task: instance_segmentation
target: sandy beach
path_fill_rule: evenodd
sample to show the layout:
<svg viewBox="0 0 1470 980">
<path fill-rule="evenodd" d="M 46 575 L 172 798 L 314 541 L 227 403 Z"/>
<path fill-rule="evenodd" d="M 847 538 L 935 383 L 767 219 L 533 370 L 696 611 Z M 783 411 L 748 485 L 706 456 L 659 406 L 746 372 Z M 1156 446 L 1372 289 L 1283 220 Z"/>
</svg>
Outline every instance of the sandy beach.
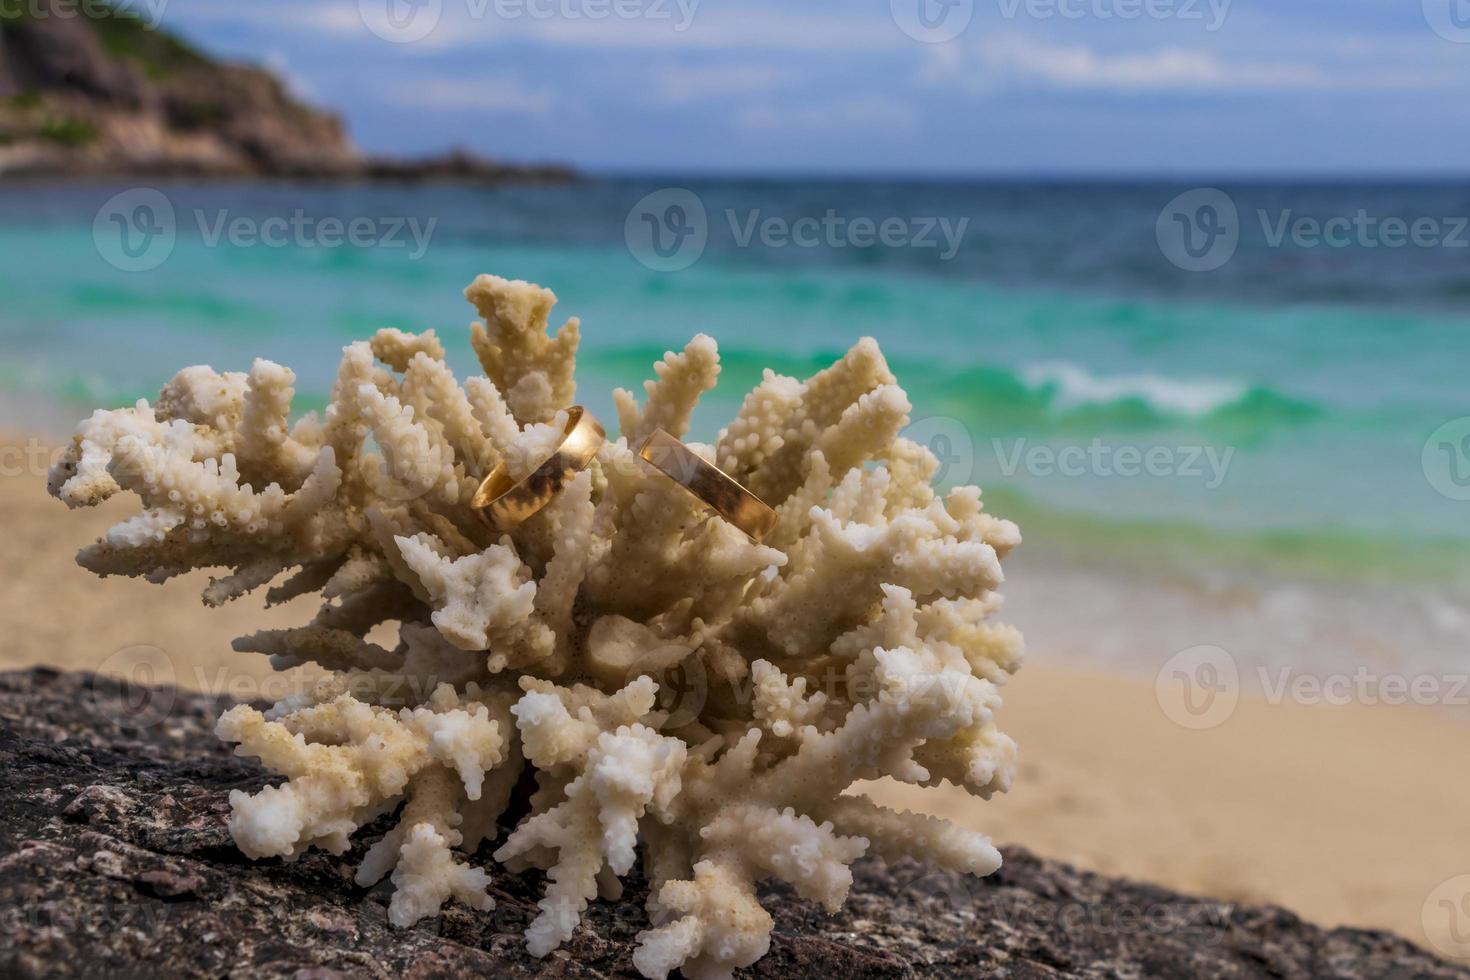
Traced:
<svg viewBox="0 0 1470 980">
<path fill-rule="evenodd" d="M 1032 648 L 1028 663 L 1008 688 L 1001 723 L 1023 748 L 1020 776 L 1012 793 L 985 804 L 953 789 L 926 791 L 879 783 L 872 791 L 886 803 L 930 811 L 987 832 L 999 843 L 1015 843 L 1080 866 L 1230 900 L 1279 903 L 1318 923 L 1388 928 L 1426 944 L 1421 913 L 1437 884 L 1470 870 L 1464 847 L 1464 814 L 1470 811 L 1470 783 L 1455 777 L 1446 764 L 1468 733 L 1459 720 L 1418 707 L 1272 705 L 1246 696 L 1226 722 L 1206 731 L 1187 731 L 1164 716 L 1149 678 L 1120 676 L 1086 668 L 1083 652 Z M 42 473 L 23 465 L 8 467 L 0 485 L 0 503 L 9 519 L 0 547 L 8 587 L 0 595 L 0 667 L 42 664 L 87 671 L 150 662 L 160 680 L 243 696 L 279 696 L 301 681 L 272 673 L 262 657 L 232 653 L 231 637 L 266 626 L 299 623 L 311 614 L 311 600 L 265 611 L 251 599 L 209 611 L 197 599 L 205 577 L 197 574 L 161 586 L 115 578 L 100 582 L 73 564 L 74 551 L 128 512 L 129 500 L 73 514 L 46 495 Z"/>
</svg>

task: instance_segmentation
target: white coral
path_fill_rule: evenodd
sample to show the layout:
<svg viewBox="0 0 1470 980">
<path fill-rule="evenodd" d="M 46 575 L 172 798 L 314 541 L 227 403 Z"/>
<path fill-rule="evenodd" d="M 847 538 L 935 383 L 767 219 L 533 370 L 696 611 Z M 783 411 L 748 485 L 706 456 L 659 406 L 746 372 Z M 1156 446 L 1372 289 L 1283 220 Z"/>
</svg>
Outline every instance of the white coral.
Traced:
<svg viewBox="0 0 1470 980">
<path fill-rule="evenodd" d="M 230 832 L 247 856 L 295 858 L 312 846 L 342 854 L 356 830 L 389 813 L 397 817 L 356 871 L 363 886 L 392 875 L 391 922 L 404 927 L 454 901 L 489 909 L 488 874 L 472 858 L 481 841 L 497 841 L 493 858 L 511 869 L 544 868 L 549 882 L 526 941 L 541 956 L 572 936 L 590 900 L 611 897 L 641 852 L 651 891 L 635 964 L 647 976 L 723 977 L 765 954 L 773 925 L 755 891 L 761 879 L 778 878 L 830 910 L 842 905 L 860 855 L 928 860 L 950 869 L 985 875 L 1001 861 L 988 839 L 936 818 L 886 809 L 845 791 L 856 782 L 885 776 L 925 786 L 948 780 L 982 799 L 1011 785 L 1016 746 L 996 725 L 1000 686 L 1021 662 L 1020 634 L 996 622 L 1002 558 L 1021 540 L 1013 523 L 990 516 L 973 486 L 935 492 L 933 454 L 901 436 L 911 405 L 871 339 L 805 382 L 767 372 L 713 446 L 688 443 L 778 509 L 778 526 L 758 545 L 636 456 L 638 443 L 657 427 L 683 437 L 700 395 L 715 385 L 721 368 L 715 341 L 702 335 L 658 363 L 642 403 L 623 390 L 614 395 L 623 432 L 547 508 L 509 533 L 493 532 L 468 505 L 480 480 L 498 463 L 529 474 L 560 438 L 575 391 L 576 319 L 551 334 L 552 292 L 531 284 L 482 275 L 465 293 L 483 317 L 470 338 L 487 376 L 456 381 L 436 335 L 387 330 L 345 349 L 327 412 L 290 422 L 294 377 L 286 367 L 258 360 L 247 373 L 182 370 L 153 403 L 91 416 L 51 475 L 51 492 L 75 508 L 133 491 L 144 507 L 79 555 L 91 571 L 161 580 L 198 568 L 223 569 L 204 591 L 211 604 L 266 586 L 271 603 L 319 591 L 324 602 L 309 624 L 239 638 L 236 649 L 269 654 L 278 668 L 313 662 L 329 672 L 314 688 L 263 713 L 244 705 L 224 713 L 217 732 L 286 781 L 231 800 Z M 513 799 L 529 766 L 537 786 L 527 801 Z M 496 824 L 509 810 L 528 814 L 505 836 Z M 368 637 L 382 624 L 397 624 L 397 644 Z"/>
<path fill-rule="evenodd" d="M 496 860 L 518 865 L 543 863 L 552 872 L 539 916 L 527 930 L 528 949 L 536 956 L 545 955 L 570 937 L 588 901 L 597 893 L 598 876 L 605 866 L 618 875 L 627 874 L 634 862 L 639 823 L 650 810 L 658 819 L 669 820 L 687 753 L 685 742 L 661 735 L 639 722 L 604 731 L 591 726 L 593 710 L 584 704 L 574 721 L 559 697 L 533 690 L 516 706 L 528 759 L 543 771 L 569 779 L 556 805 L 534 811 L 495 853 Z M 634 708 L 651 704 L 652 687 L 644 679 L 626 699 Z M 593 692 L 568 693 L 573 699 L 602 698 Z"/>
</svg>

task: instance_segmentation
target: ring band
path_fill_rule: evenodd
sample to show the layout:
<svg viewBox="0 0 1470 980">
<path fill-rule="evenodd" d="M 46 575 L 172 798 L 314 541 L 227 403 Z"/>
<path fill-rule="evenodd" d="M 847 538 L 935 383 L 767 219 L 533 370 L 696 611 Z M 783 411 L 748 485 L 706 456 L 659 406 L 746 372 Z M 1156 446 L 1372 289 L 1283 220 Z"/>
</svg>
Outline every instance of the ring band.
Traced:
<svg viewBox="0 0 1470 980">
<path fill-rule="evenodd" d="M 639 450 L 640 457 L 682 486 L 726 520 L 744 532 L 756 542 L 760 542 L 775 526 L 778 516 L 774 510 L 727 474 L 692 451 L 678 439 L 661 429 L 656 429 L 644 442 Z"/>
<path fill-rule="evenodd" d="M 563 438 L 551 455 L 528 476 L 518 482 L 513 480 L 504 461 L 498 463 L 480 485 L 471 501 L 471 506 L 492 527 L 504 531 L 516 527 L 545 507 L 580 472 L 590 463 L 605 440 L 605 432 L 600 423 L 580 405 L 567 409 L 568 419 Z"/>
</svg>

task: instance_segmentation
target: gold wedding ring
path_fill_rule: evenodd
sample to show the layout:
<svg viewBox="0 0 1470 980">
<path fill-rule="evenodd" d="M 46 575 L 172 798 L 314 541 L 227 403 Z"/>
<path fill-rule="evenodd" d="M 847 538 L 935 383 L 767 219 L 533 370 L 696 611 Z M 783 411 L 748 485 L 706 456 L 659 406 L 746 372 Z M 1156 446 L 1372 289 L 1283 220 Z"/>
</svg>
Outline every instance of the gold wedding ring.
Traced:
<svg viewBox="0 0 1470 980">
<path fill-rule="evenodd" d="M 480 485 L 470 505 L 492 527 L 504 531 L 516 527 L 545 507 L 580 472 L 587 467 L 605 440 L 605 432 L 600 423 L 579 405 L 567 409 L 567 424 L 563 438 L 551 455 L 528 476 L 519 482 L 512 479 L 504 462 L 499 462 Z"/>
<path fill-rule="evenodd" d="M 640 457 L 682 486 L 726 520 L 759 543 L 774 527 L 779 516 L 773 509 L 720 469 L 706 461 L 673 436 L 658 428 L 644 442 L 639 450 Z"/>
</svg>

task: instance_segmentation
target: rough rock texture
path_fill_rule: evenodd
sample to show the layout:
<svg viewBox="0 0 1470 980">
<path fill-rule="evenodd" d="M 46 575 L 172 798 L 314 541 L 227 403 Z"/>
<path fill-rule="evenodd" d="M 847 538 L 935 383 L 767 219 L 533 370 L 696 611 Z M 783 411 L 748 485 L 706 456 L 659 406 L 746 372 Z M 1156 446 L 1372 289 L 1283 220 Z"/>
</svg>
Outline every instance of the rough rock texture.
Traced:
<svg viewBox="0 0 1470 980">
<path fill-rule="evenodd" d="M 253 66 L 216 61 L 163 30 L 154 29 L 122 6 L 108 7 L 99 0 L 26 0 L 0 5 L 0 174 L 19 175 L 112 177 L 171 176 L 493 181 L 567 179 L 565 168 L 515 166 L 461 154 L 421 161 L 371 160 L 357 152 L 337 115 L 302 103 L 273 73 Z"/>
<path fill-rule="evenodd" d="M 45 4 L 9 11 L 0 24 L 0 123 L 8 133 L 3 157 L 6 172 L 40 171 L 218 173 L 222 174 L 343 172 L 355 166 L 358 156 L 337 117 L 301 104 L 269 73 L 252 67 L 217 63 L 169 35 L 122 15 L 86 18 L 60 0 L 45 0 Z"/>
<path fill-rule="evenodd" d="M 229 789 L 258 790 L 267 777 L 211 737 L 212 720 L 227 704 L 202 695 L 120 685 L 110 679 L 38 669 L 0 674 L 0 976 L 219 976 L 248 977 L 633 976 L 633 936 L 642 925 L 641 902 L 596 902 L 571 942 L 542 961 L 527 956 L 522 936 L 540 893 L 539 875 L 495 873 L 491 890 L 498 908 L 482 914 L 456 904 L 407 931 L 388 927 L 386 888 L 352 889 L 350 872 L 376 834 L 362 834 L 354 852 L 336 858 L 315 851 L 293 864 L 246 861 L 224 830 Z M 1470 976 L 1395 936 L 1378 932 L 1319 929 L 1278 908 L 1237 906 L 1181 896 L 1159 888 L 1080 872 L 1011 848 L 1001 871 L 986 879 L 969 879 L 912 865 L 859 864 L 851 897 L 841 913 L 829 916 L 777 885 L 761 895 L 777 922 L 771 953 L 743 975 L 775 977 L 843 976 L 1343 978 L 1390 980 Z"/>
</svg>

